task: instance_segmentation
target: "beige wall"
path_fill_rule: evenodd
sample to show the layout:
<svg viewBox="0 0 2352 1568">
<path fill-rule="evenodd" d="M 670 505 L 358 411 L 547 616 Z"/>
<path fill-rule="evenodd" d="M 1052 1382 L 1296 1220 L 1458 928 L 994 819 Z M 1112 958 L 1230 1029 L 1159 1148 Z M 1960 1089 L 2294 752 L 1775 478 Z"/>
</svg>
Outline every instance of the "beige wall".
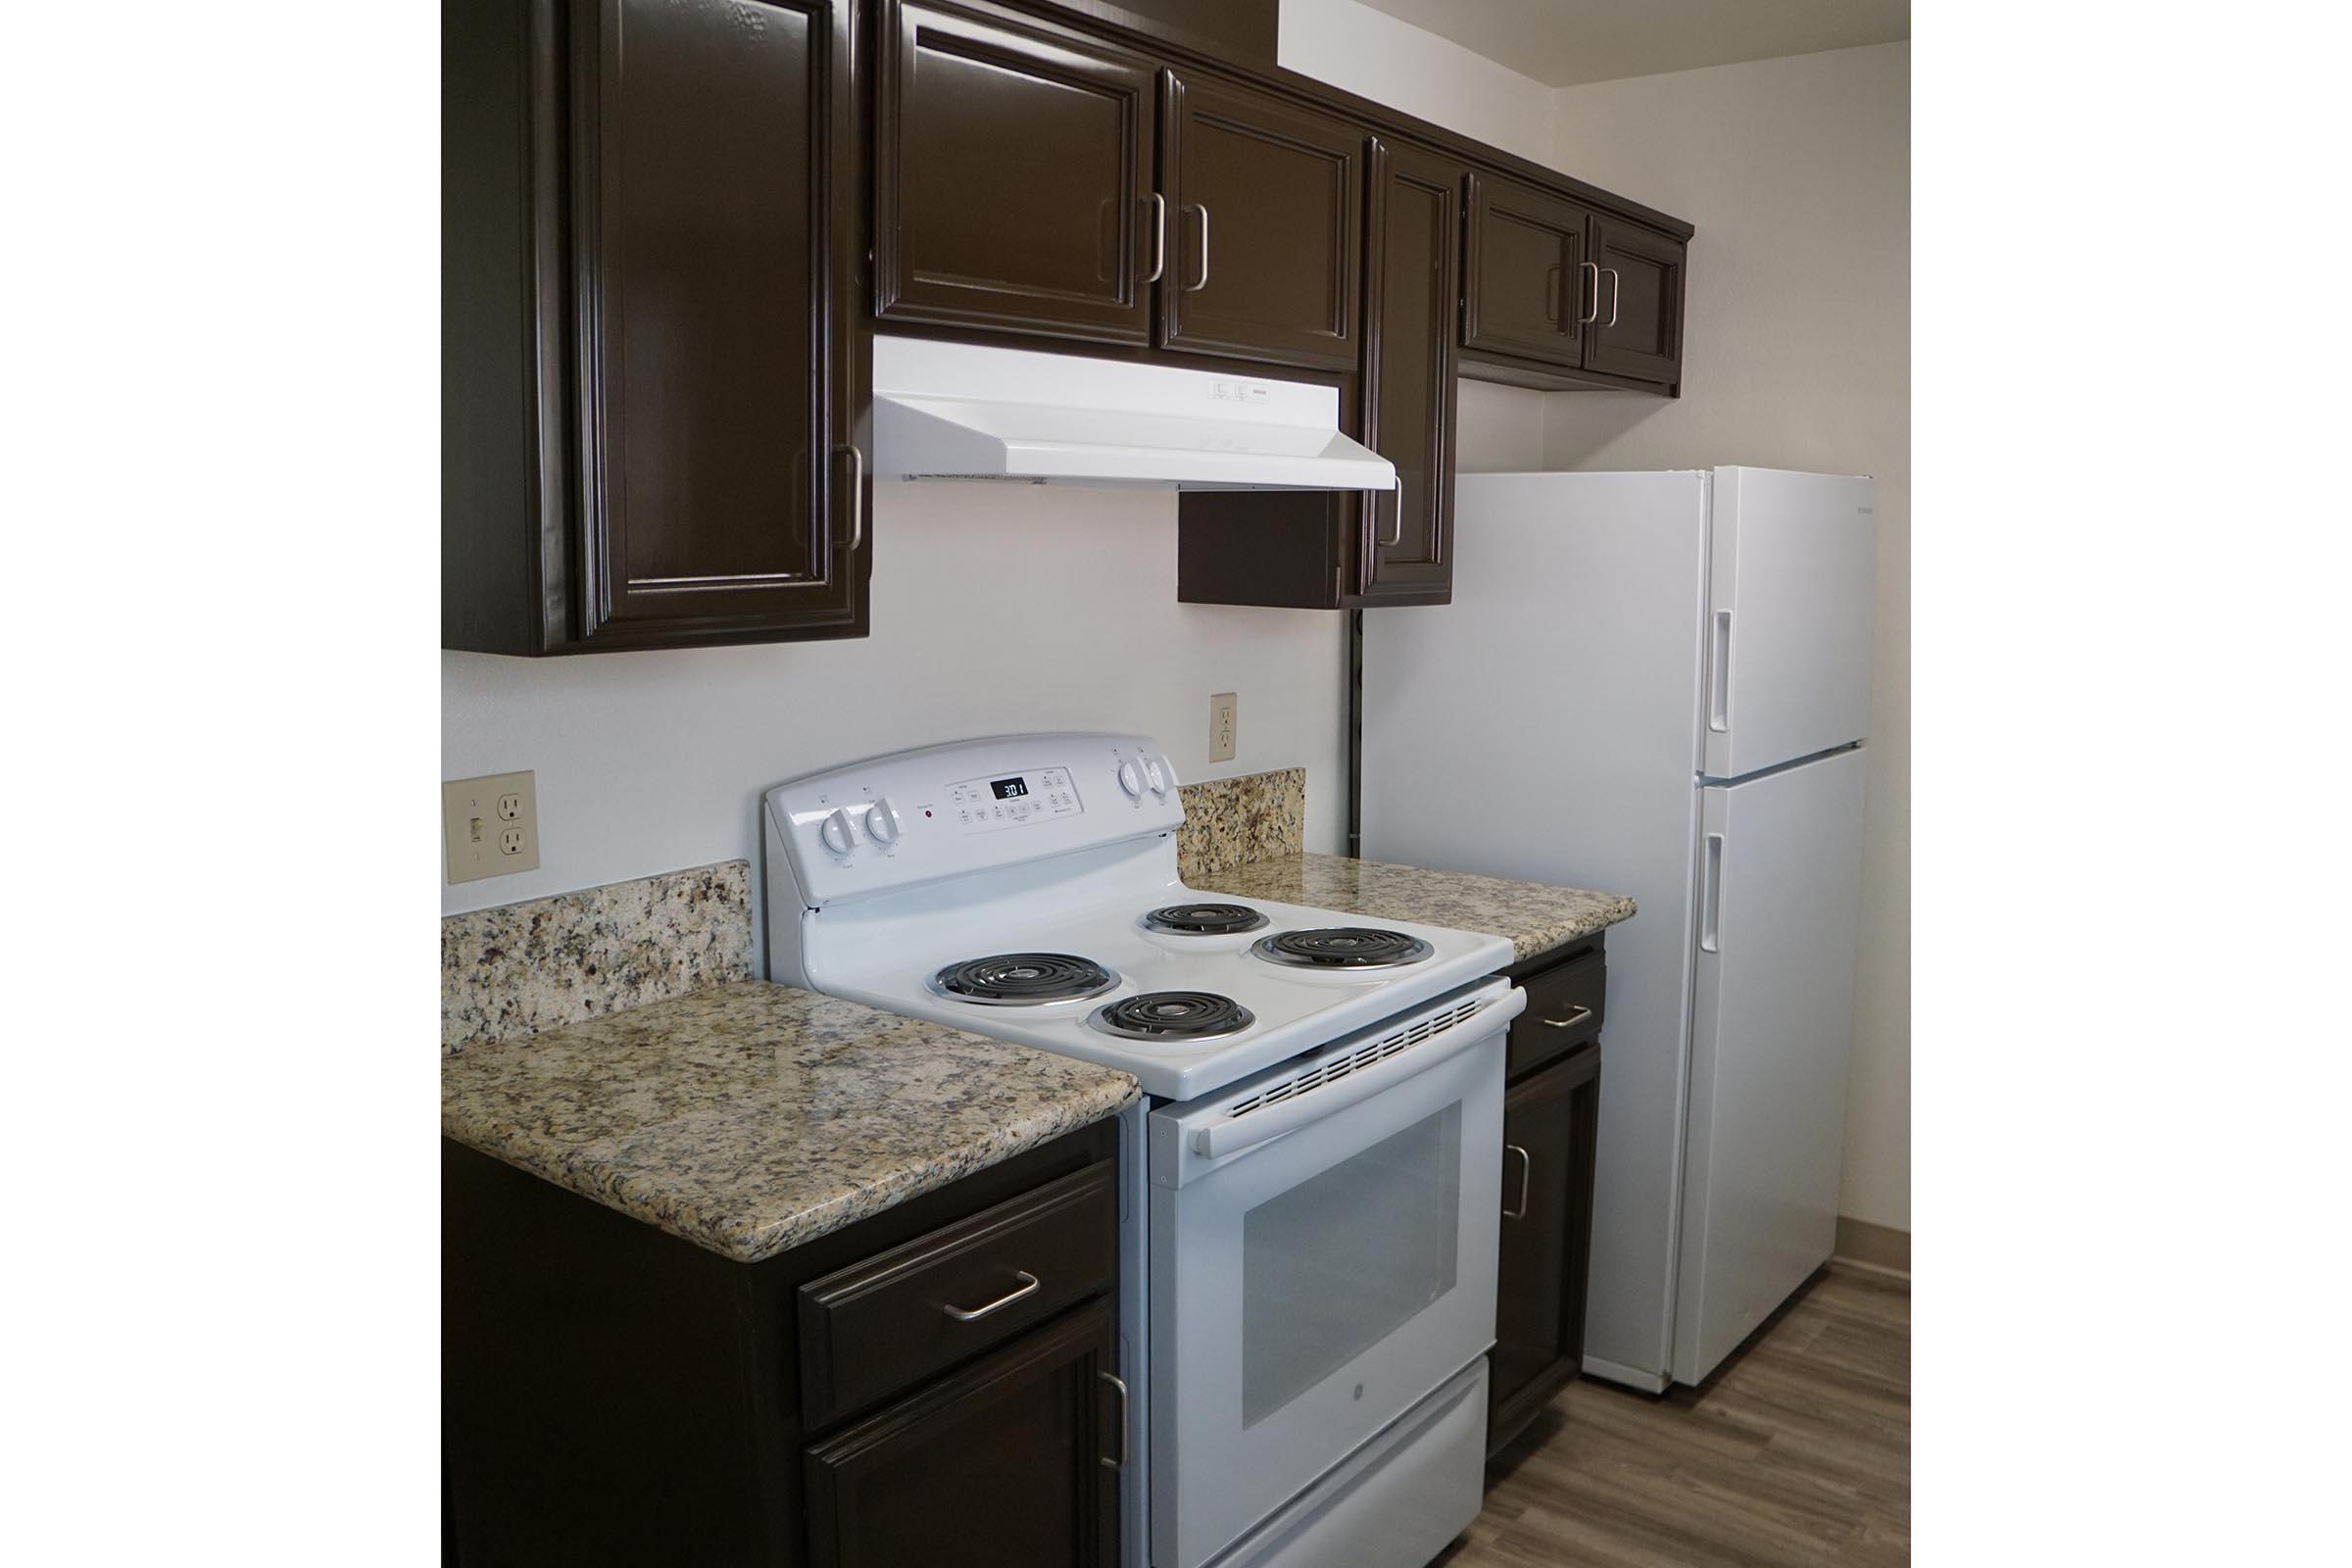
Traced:
<svg viewBox="0 0 2352 1568">
<path fill-rule="evenodd" d="M 1545 399 L 1544 467 L 1656 467 L 1746 464 L 1870 473 L 1877 478 L 1880 532 L 1863 920 L 1842 1210 L 1865 1221 L 1909 1229 L 1909 44 L 1887 44 L 1558 89 L 1553 164 L 1691 220 L 1685 394 L 1678 402 L 1610 394 L 1552 394 Z"/>
</svg>

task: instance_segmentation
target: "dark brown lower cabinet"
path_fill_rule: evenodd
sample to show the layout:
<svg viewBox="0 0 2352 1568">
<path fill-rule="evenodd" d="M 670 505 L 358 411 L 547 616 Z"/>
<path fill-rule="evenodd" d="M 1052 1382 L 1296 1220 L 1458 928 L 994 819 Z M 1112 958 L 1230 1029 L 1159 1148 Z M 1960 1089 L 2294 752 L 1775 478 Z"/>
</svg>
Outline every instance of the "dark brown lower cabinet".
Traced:
<svg viewBox="0 0 2352 1568">
<path fill-rule="evenodd" d="M 820 1568 L 904 1568 L 916 1563 L 988 1568 L 1114 1568 L 1119 1558 L 1119 1463 L 1125 1396 L 1116 1380 L 1115 1327 L 1109 1306 L 1100 1299 L 807 1450 L 809 1560 Z"/>
<path fill-rule="evenodd" d="M 1519 1434 L 1582 1368 L 1601 1050 L 1596 1034 L 1510 1080 L 1506 1090 L 1495 1345 L 1491 1354 L 1489 1450 L 1494 1453 Z M 1547 1028 L 1542 980 L 1529 980 L 1530 1006 L 1523 1018 Z"/>
<path fill-rule="evenodd" d="M 772 1258 L 736 1262 L 452 1142 L 443 1144 L 443 1434 L 446 1561 L 476 1568 L 593 1562 L 891 1568 L 919 1564 L 1115 1568 L 1120 1546 L 1119 1489 L 1129 1439 L 1117 1346 L 1117 1122 L 1105 1120 Z M 1016 1298 L 965 1319 L 945 1311 L 985 1307 L 1011 1284 Z"/>
</svg>

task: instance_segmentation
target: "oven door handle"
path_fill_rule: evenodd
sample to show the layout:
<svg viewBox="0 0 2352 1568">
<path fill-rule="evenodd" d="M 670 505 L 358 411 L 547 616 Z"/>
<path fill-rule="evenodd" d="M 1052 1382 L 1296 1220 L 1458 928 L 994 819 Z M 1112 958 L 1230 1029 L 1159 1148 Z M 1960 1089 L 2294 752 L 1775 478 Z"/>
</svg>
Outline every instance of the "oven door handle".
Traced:
<svg viewBox="0 0 2352 1568">
<path fill-rule="evenodd" d="M 1353 1071 L 1333 1083 L 1240 1115 L 1220 1117 L 1193 1128 L 1189 1137 L 1194 1153 L 1203 1160 L 1217 1160 L 1263 1144 L 1305 1125 L 1328 1118 L 1437 1066 L 1491 1039 L 1526 1005 L 1526 993 L 1514 985 L 1478 1011 L 1438 1036 Z"/>
</svg>

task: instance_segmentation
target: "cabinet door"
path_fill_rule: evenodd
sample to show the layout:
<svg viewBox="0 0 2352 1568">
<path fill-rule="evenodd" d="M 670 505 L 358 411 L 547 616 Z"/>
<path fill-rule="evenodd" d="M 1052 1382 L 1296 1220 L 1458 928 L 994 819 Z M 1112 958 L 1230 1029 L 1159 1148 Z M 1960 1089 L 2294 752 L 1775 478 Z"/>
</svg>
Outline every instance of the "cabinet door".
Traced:
<svg viewBox="0 0 2352 1568">
<path fill-rule="evenodd" d="M 1366 261 L 1366 351 L 1362 383 L 1364 441 L 1396 465 L 1402 484 L 1395 496 L 1366 498 L 1370 518 L 1362 533 L 1357 591 L 1366 605 L 1445 603 L 1449 597 L 1456 392 L 1456 312 L 1463 168 L 1419 149 L 1375 143 L 1372 151 Z"/>
<path fill-rule="evenodd" d="M 1592 215 L 1580 206 L 1499 177 L 1473 175 L 1470 184 L 1463 342 L 1466 348 L 1571 369 L 1582 366 L 1585 322 L 1591 318 L 1591 269 L 1585 247 Z"/>
<path fill-rule="evenodd" d="M 852 629 L 863 616 L 865 564 L 861 467 L 842 416 L 852 404 L 847 290 L 853 185 L 846 0 L 579 0 L 570 11 L 574 253 L 580 416 L 575 642 L 601 648 L 730 640 L 819 625 Z"/>
<path fill-rule="evenodd" d="M 916 1564 L 955 1564 L 961 1568 L 1114 1568 L 1119 1559 L 1119 1471 L 1126 1458 L 1126 1399 L 1115 1379 L 1116 1358 L 1111 1304 L 1100 1298 L 807 1451 L 809 1559 L 820 1568 L 904 1568 Z"/>
<path fill-rule="evenodd" d="M 1154 72 L 1143 59 L 1057 33 L 938 4 L 891 4 L 883 11 L 877 88 L 874 261 L 876 317 L 1140 345 L 1151 340 L 1151 282 L 1165 263 L 1166 214 L 1151 183 L 1155 133 Z"/>
<path fill-rule="evenodd" d="M 1357 367 L 1364 136 L 1349 125 L 1288 107 L 1223 82 L 1181 80 L 1168 76 L 1162 188 L 1168 193 L 1170 249 L 1161 317 L 1161 345 L 1232 358 L 1306 368 L 1351 369 Z"/>
<path fill-rule="evenodd" d="M 1590 227 L 1591 259 L 1597 275 L 1592 320 L 1587 331 L 1585 368 L 1673 385 L 1679 381 L 1686 246 L 1680 241 L 1623 221 L 1595 215 Z"/>
<path fill-rule="evenodd" d="M 1599 1064 L 1595 1044 L 1509 1088 L 1505 1097 L 1501 1230 L 1497 1279 L 1497 1318 L 1490 1404 L 1490 1450 L 1510 1440 L 1577 1373 L 1581 1364 Z"/>
</svg>

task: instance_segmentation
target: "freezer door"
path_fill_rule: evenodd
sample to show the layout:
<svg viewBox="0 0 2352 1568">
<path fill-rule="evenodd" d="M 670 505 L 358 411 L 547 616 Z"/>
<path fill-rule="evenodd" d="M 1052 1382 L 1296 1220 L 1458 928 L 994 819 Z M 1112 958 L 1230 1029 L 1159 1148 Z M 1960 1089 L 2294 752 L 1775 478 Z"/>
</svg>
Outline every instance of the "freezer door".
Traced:
<svg viewBox="0 0 2352 1568">
<path fill-rule="evenodd" d="M 1858 933 L 1865 756 L 1858 748 L 1701 794 L 1689 1119 L 1673 1372 L 1677 1382 L 1698 1382 L 1832 1253 L 1838 1209 Z"/>
<path fill-rule="evenodd" d="M 1711 523 L 1701 772 L 1713 778 L 1739 777 L 1857 741 L 1868 734 L 1875 518 L 1870 479 L 1745 467 L 1715 469 Z"/>
</svg>

